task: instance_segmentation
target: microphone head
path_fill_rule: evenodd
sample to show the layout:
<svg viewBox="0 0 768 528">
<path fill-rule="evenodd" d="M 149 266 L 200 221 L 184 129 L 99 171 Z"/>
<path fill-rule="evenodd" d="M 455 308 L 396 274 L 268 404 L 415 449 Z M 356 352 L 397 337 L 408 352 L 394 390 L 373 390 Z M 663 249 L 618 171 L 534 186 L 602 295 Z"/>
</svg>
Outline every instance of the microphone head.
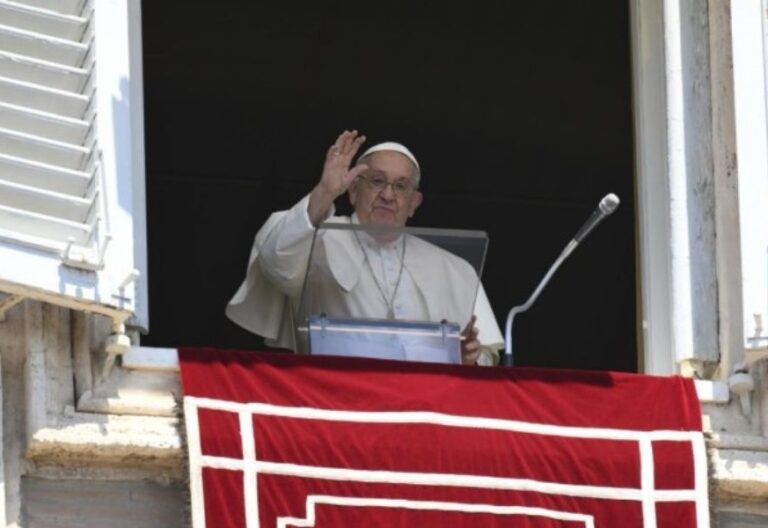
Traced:
<svg viewBox="0 0 768 528">
<path fill-rule="evenodd" d="M 609 193 L 601 200 L 599 204 L 599 208 L 602 213 L 606 215 L 612 214 L 618 206 L 620 202 L 619 198 L 613 193 Z"/>
</svg>

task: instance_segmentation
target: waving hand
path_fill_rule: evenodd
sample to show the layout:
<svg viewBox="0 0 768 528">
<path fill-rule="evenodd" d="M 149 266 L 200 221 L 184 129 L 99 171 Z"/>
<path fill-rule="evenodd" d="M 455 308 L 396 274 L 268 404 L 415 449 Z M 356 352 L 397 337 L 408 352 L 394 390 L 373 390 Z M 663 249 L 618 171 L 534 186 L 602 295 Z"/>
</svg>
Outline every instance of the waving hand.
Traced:
<svg viewBox="0 0 768 528">
<path fill-rule="evenodd" d="M 364 164 L 349 168 L 360 147 L 366 138 L 355 130 L 342 132 L 328 150 L 320 181 L 310 194 L 309 215 L 311 220 L 316 225 L 324 218 L 334 200 L 339 196 L 344 194 L 357 177 L 369 167 Z"/>
</svg>

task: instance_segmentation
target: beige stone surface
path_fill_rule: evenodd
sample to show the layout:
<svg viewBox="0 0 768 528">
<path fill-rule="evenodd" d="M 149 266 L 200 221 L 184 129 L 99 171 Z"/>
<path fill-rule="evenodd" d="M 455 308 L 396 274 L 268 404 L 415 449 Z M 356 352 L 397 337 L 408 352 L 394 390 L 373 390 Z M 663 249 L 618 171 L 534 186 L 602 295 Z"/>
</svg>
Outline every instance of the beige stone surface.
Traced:
<svg viewBox="0 0 768 528">
<path fill-rule="evenodd" d="M 165 486 L 154 483 L 130 480 L 90 481 L 67 479 L 53 480 L 25 477 L 22 481 L 22 492 L 25 499 L 22 518 L 25 526 L 39 528 L 180 528 L 188 525 L 185 502 L 186 491 L 181 485 Z"/>
</svg>

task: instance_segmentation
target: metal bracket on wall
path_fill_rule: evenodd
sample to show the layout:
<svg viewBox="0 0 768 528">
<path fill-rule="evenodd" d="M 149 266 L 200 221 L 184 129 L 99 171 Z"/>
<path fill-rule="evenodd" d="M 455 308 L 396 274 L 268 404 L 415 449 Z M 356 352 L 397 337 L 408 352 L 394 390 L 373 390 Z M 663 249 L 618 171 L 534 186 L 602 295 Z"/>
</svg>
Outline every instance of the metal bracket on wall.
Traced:
<svg viewBox="0 0 768 528">
<path fill-rule="evenodd" d="M 115 364 L 117 357 L 120 357 L 131 349 L 131 344 L 130 339 L 126 333 L 124 322 L 113 321 L 112 333 L 107 338 L 104 351 L 106 356 L 101 374 L 97 380 L 97 384 L 102 383 L 108 378 L 111 371 Z"/>
</svg>

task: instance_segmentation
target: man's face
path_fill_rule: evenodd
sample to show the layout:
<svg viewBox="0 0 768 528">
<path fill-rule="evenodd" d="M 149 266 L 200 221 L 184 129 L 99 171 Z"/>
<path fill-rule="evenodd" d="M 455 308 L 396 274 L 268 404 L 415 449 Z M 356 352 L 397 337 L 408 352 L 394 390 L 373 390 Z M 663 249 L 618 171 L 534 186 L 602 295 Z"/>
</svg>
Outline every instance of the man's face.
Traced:
<svg viewBox="0 0 768 528">
<path fill-rule="evenodd" d="M 361 224 L 367 224 L 403 227 L 422 202 L 422 194 L 416 189 L 415 166 L 406 156 L 394 151 L 378 151 L 366 157 L 363 162 L 369 167 L 352 185 L 349 190 L 349 197 Z M 384 181 L 388 184 L 378 189 Z"/>
</svg>

